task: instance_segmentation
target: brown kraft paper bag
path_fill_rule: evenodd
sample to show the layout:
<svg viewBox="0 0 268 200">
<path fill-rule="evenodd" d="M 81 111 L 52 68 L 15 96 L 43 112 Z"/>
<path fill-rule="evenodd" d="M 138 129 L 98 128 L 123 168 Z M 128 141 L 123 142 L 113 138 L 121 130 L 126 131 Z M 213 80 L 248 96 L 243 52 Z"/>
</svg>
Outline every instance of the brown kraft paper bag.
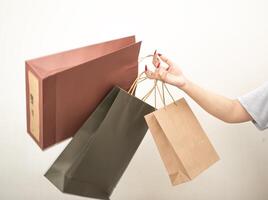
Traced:
<svg viewBox="0 0 268 200">
<path fill-rule="evenodd" d="M 166 168 L 172 185 L 177 185 L 191 180 L 201 173 L 206 169 L 219 160 L 218 156 L 207 136 L 191 109 L 188 105 L 184 98 L 182 98 L 153 112 L 146 115 L 145 119 Z"/>
</svg>

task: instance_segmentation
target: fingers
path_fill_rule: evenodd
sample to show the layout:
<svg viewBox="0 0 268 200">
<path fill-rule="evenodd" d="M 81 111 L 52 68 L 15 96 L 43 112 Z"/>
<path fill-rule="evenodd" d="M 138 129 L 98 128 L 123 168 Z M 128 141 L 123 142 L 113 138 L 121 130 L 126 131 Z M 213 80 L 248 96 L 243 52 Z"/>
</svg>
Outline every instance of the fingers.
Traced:
<svg viewBox="0 0 268 200">
<path fill-rule="evenodd" d="M 169 65 L 167 66 L 173 66 L 174 64 L 172 61 L 165 56 L 164 55 L 157 53 L 159 54 L 157 54 L 160 59 L 167 64 Z"/>
<path fill-rule="evenodd" d="M 152 62 L 155 67 L 158 68 L 166 68 L 167 71 L 172 67 L 174 63 L 169 59 L 165 56 L 161 55 L 163 54 L 157 53 L 157 51 L 156 49 L 153 55 L 153 58 Z M 163 67 L 161 64 L 161 60 L 167 64 L 168 65 L 167 67 Z"/>
<path fill-rule="evenodd" d="M 145 72 L 146 76 L 150 79 L 156 79 L 156 73 L 151 71 L 151 70 L 148 69 L 147 65 L 145 65 Z"/>
<path fill-rule="evenodd" d="M 158 69 L 162 69 L 160 68 L 164 69 L 169 70 L 170 66 L 166 67 L 163 67 L 161 64 L 161 62 L 159 58 L 159 55 L 162 55 L 156 52 L 158 51 L 156 49 L 153 55 L 153 59 L 152 62 L 154 66 Z"/>
<path fill-rule="evenodd" d="M 146 76 L 150 79 L 154 79 L 164 81 L 164 83 L 168 72 L 167 73 L 166 69 L 162 68 L 157 68 L 154 72 L 148 69 L 146 64 L 145 67 L 145 72 Z"/>
<path fill-rule="evenodd" d="M 168 73 L 166 69 L 164 68 L 159 68 L 159 70 L 155 73 L 157 73 L 158 79 L 164 82 L 166 82 L 166 78 Z"/>
<path fill-rule="evenodd" d="M 145 71 L 146 76 L 150 79 L 157 79 L 157 77 L 155 73 L 149 70 Z"/>
<path fill-rule="evenodd" d="M 154 72 L 148 69 L 146 64 L 145 67 L 145 72 L 146 76 L 150 79 L 155 79 L 160 80 L 165 82 L 165 80 L 170 69 L 173 63 L 173 62 L 166 57 L 161 54 L 157 53 L 157 51 L 156 49 L 153 55 L 153 59 L 152 62 L 153 64 L 156 68 Z M 163 67 L 161 64 L 161 60 L 167 64 L 169 66 L 167 67 Z"/>
<path fill-rule="evenodd" d="M 152 62 L 155 67 L 158 68 L 160 64 L 160 60 L 157 55 L 157 50 L 155 50 L 155 53 L 154 51 Z"/>
</svg>

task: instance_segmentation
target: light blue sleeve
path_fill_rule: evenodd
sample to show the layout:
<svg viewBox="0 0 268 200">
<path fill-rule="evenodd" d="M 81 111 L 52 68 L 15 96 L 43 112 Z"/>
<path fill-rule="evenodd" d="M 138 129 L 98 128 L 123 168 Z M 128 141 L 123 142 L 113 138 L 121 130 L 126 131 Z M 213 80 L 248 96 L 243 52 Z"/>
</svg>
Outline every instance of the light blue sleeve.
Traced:
<svg viewBox="0 0 268 200">
<path fill-rule="evenodd" d="M 254 90 L 240 97 L 238 97 L 238 99 L 241 104 L 247 111 L 251 116 L 253 118 L 253 122 L 259 130 L 263 130 L 268 128 L 268 82 L 266 82 L 266 83 L 262 85 Z"/>
</svg>

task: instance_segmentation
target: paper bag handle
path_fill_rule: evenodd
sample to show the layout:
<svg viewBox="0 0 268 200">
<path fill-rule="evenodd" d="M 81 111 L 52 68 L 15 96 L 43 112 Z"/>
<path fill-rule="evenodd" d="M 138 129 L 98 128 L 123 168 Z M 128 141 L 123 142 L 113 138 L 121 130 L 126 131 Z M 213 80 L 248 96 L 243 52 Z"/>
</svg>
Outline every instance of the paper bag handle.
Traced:
<svg viewBox="0 0 268 200">
<path fill-rule="evenodd" d="M 161 80 L 160 80 L 162 84 L 162 96 L 160 90 L 157 83 L 158 83 L 159 80 L 154 80 L 154 84 L 152 88 L 146 93 L 144 97 L 141 98 L 141 100 L 146 101 L 146 100 L 152 93 L 154 90 L 155 104 L 155 109 L 156 107 L 156 89 L 157 89 L 163 104 L 166 107 L 164 91 L 164 87 L 166 89 L 169 94 L 169 95 L 172 99 L 175 105 L 176 103 L 171 93 L 165 83 Z M 145 71 L 144 71 L 140 73 L 134 81 L 128 91 L 129 94 L 132 95 L 133 95 L 135 90 L 137 87 L 138 83 L 139 83 L 147 79 L 148 79 L 145 73 Z M 141 57 L 138 62 L 139 63 L 146 59 L 147 58 L 155 56 L 151 54 L 148 55 L 144 57 Z M 142 76 L 145 75 L 144 77 Z"/>
<path fill-rule="evenodd" d="M 160 98 L 161 99 L 164 106 L 165 107 L 166 107 L 165 96 L 165 88 L 171 98 L 174 104 L 177 105 L 175 100 L 168 88 L 166 84 L 162 81 L 161 80 L 162 86 L 162 96 L 160 90 L 157 84 L 156 83 L 155 94 L 156 97 L 156 88 L 159 94 Z M 155 96 L 155 100 L 156 102 L 156 98 Z"/>
</svg>

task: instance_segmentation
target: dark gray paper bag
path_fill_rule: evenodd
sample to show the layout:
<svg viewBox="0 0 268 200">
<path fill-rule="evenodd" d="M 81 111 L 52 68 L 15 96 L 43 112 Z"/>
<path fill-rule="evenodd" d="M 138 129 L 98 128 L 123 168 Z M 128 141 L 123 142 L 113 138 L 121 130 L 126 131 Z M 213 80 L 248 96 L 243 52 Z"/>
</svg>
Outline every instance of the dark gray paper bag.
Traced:
<svg viewBox="0 0 268 200">
<path fill-rule="evenodd" d="M 84 196 L 102 199 L 108 199 L 116 185 L 129 163 L 141 142 L 148 128 L 143 116 L 155 110 L 156 109 L 143 101 L 131 95 L 126 91 L 118 87 L 114 87 L 107 95 L 75 135 L 71 141 L 47 172 L 45 175 L 55 186 L 63 192 Z"/>
</svg>

